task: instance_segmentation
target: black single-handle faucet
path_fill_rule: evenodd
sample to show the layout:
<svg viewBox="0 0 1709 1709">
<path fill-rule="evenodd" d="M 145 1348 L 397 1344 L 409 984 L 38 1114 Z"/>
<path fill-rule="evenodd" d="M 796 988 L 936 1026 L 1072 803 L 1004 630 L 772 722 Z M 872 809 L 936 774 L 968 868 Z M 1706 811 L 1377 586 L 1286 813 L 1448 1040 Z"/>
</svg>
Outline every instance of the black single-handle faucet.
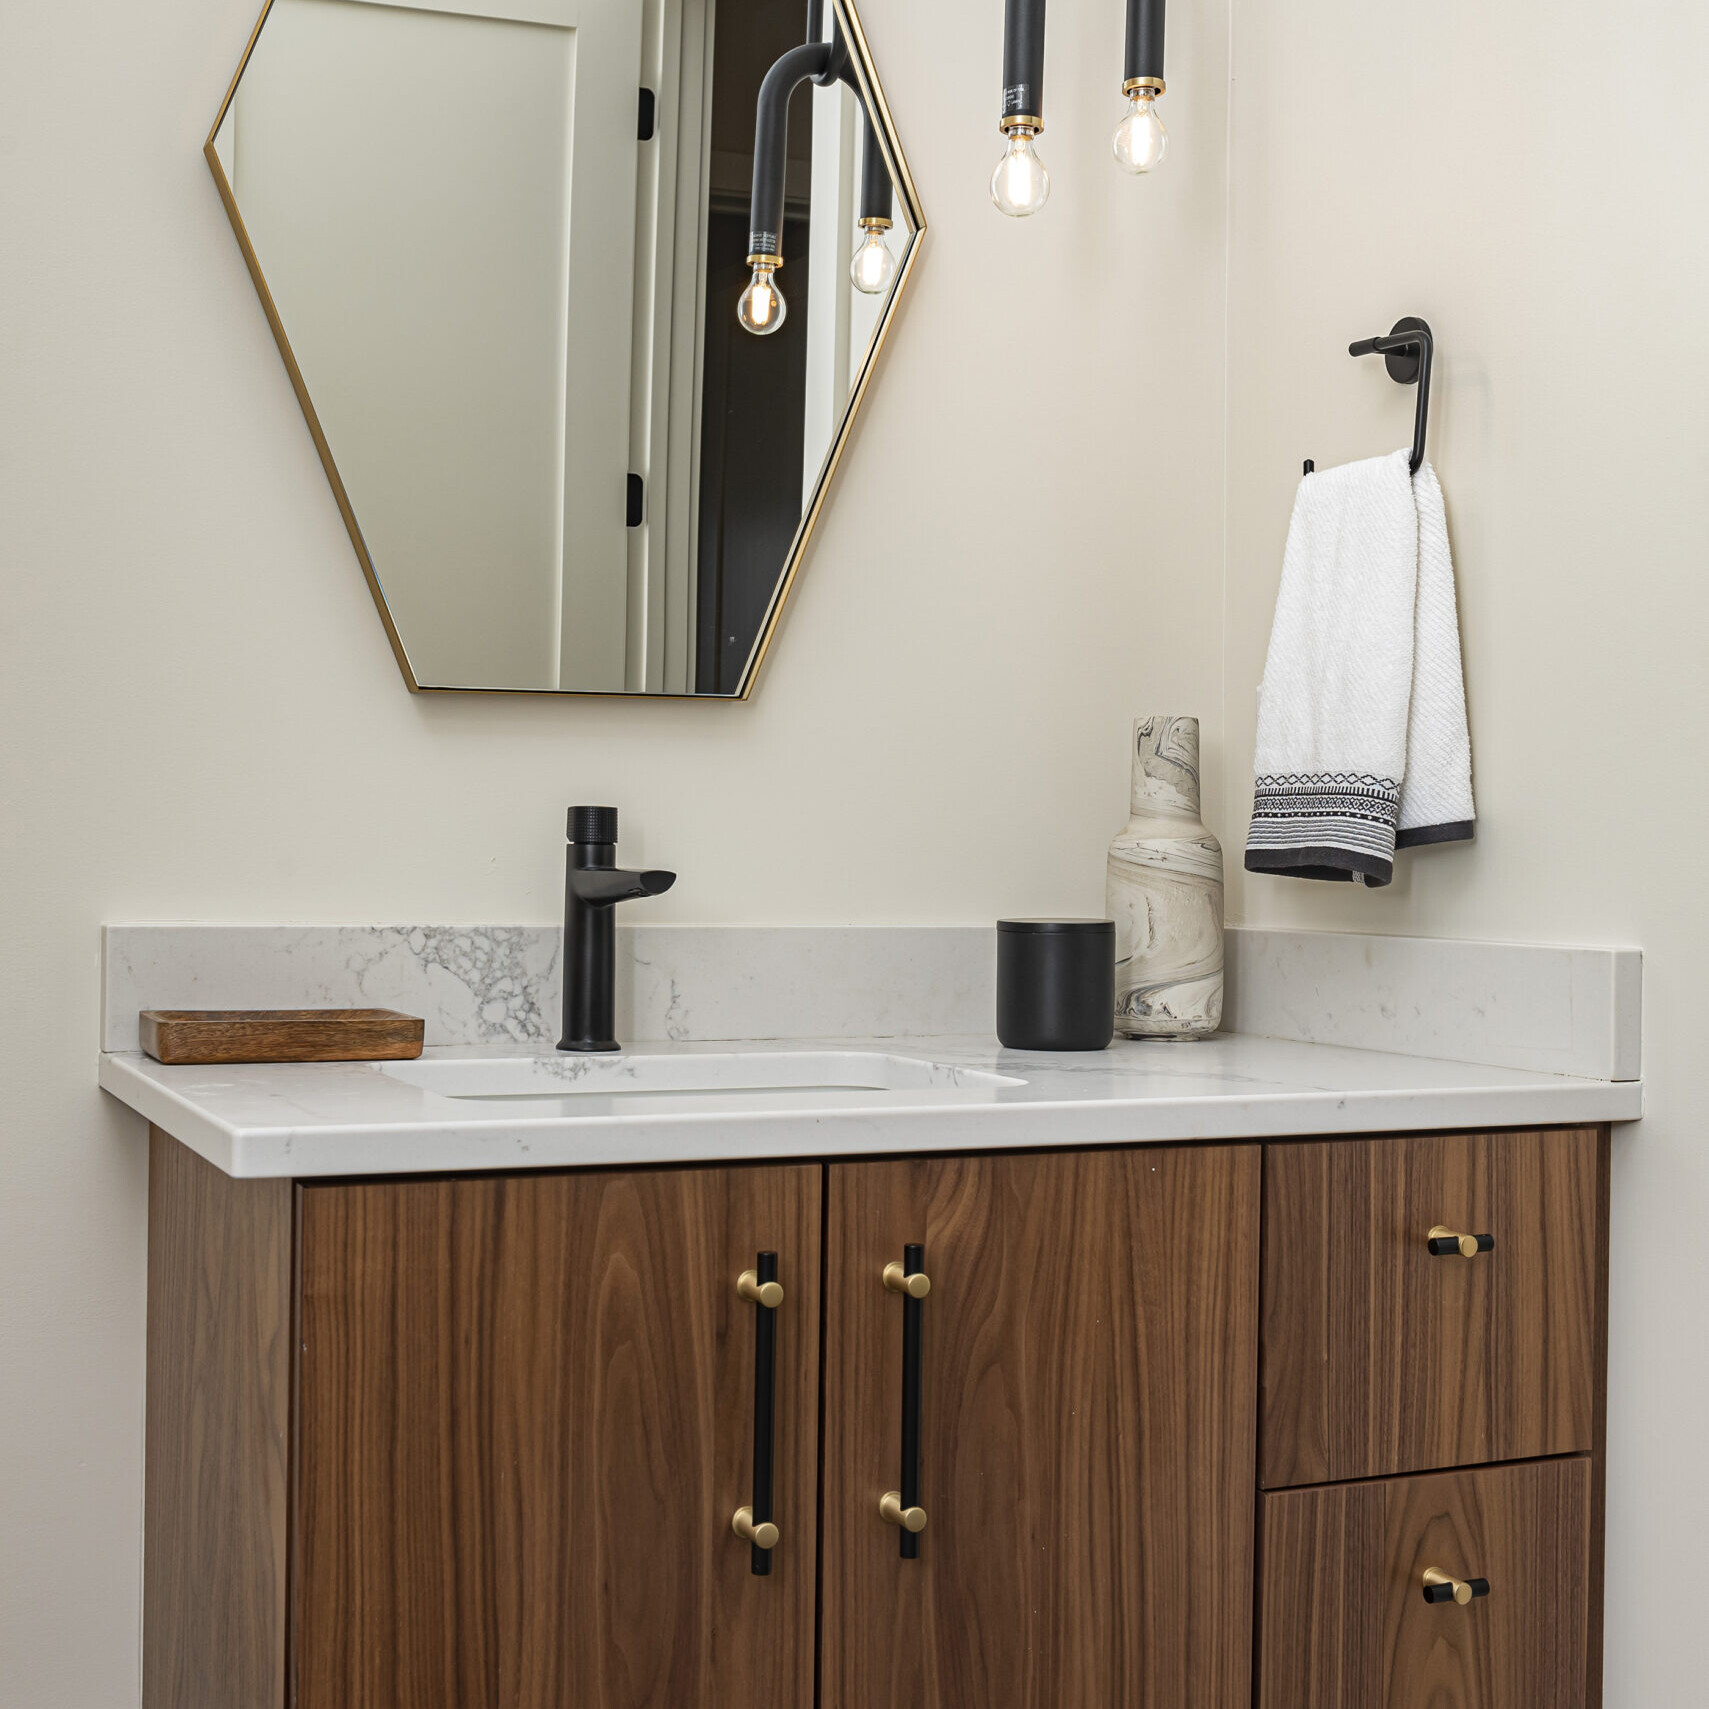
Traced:
<svg viewBox="0 0 1709 1709">
<path fill-rule="evenodd" d="M 664 870 L 628 871 L 616 869 L 617 810 L 611 807 L 582 805 L 569 808 L 564 931 L 563 1036 L 557 1047 L 560 1051 L 613 1052 L 621 1049 L 614 1037 L 615 944 L 613 909 L 618 902 L 664 893 L 674 882 L 677 874 Z"/>
</svg>

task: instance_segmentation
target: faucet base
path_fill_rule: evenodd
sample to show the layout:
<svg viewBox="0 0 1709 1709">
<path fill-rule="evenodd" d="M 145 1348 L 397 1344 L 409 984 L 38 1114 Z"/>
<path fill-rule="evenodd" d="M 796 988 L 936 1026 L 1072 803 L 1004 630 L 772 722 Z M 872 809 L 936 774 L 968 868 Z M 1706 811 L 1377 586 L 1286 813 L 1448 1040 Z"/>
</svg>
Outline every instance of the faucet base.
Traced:
<svg viewBox="0 0 1709 1709">
<path fill-rule="evenodd" d="M 566 1038 L 559 1041 L 555 1048 L 562 1052 L 587 1053 L 615 1053 L 620 1051 L 622 1047 L 616 1040 L 573 1040 Z"/>
</svg>

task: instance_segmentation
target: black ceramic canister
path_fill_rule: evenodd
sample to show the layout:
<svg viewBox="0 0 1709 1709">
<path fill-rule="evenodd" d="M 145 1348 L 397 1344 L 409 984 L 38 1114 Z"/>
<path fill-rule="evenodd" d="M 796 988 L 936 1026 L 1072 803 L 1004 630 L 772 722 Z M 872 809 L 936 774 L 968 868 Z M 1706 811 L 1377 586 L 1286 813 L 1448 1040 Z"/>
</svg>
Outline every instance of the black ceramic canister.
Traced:
<svg viewBox="0 0 1709 1709">
<path fill-rule="evenodd" d="M 1022 919 L 998 921 L 997 1032 L 1001 1045 L 1011 1049 L 1052 1051 L 1101 1050 L 1108 1046 L 1113 1035 L 1115 931 L 1113 921 L 1105 919 Z"/>
</svg>

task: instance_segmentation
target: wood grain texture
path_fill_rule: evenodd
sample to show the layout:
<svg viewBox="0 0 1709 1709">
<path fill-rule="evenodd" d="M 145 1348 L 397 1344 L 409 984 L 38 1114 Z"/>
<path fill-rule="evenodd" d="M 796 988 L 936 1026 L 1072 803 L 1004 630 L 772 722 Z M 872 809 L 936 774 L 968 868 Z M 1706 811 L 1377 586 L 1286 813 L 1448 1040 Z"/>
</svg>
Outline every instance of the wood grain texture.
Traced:
<svg viewBox="0 0 1709 1709">
<path fill-rule="evenodd" d="M 821 1706 L 835 1709 L 1250 1709 L 1259 1156 L 1251 1146 L 964 1157 L 837 1165 L 829 1168 Z M 918 1561 L 898 1559 L 898 1534 L 878 1516 L 879 1496 L 898 1485 L 900 1444 L 901 1302 L 880 1284 L 881 1268 L 910 1241 L 925 1242 L 923 1493 L 928 1518 Z"/>
<path fill-rule="evenodd" d="M 163 1063 L 205 1065 L 222 1063 L 396 1060 L 419 1058 L 423 1049 L 424 1019 L 385 1009 L 312 1009 L 306 1010 L 206 1011 L 140 1011 L 139 1037 L 142 1050 Z"/>
<path fill-rule="evenodd" d="M 1590 1677 L 1591 1462 L 1584 1456 L 1513 1466 L 1268 1494 L 1262 1498 L 1261 1597 L 1258 1709 L 1584 1709 Z M 1492 1591 L 1466 1605 L 1424 1603 L 1421 1574 L 1430 1565 L 1459 1578 L 1485 1577 Z"/>
<path fill-rule="evenodd" d="M 1606 1238 L 1605 1199 L 1599 1192 L 1599 1129 L 1267 1144 L 1265 1151 L 1265 1231 L 1260 1482 L 1274 1488 L 1592 1449 L 1600 1328 L 1599 1253 Z M 1435 1224 L 1495 1236 L 1495 1250 L 1469 1260 L 1428 1254 L 1427 1231 Z"/>
<path fill-rule="evenodd" d="M 1611 1164 L 1611 1130 L 1606 1124 L 1598 1130 L 1596 1169 L 1596 1224 L 1598 1233 L 1595 1276 L 1596 1334 L 1593 1377 L 1590 1540 L 1586 1709 L 1602 1709 L 1604 1658 L 1606 1502 Z"/>
<path fill-rule="evenodd" d="M 307 1186 L 303 1191 L 298 1703 L 302 1709 L 799 1709 L 812 1698 L 821 1169 L 807 1166 L 411 1180 Z M 770 1577 L 754 1577 L 729 1518 L 751 1495 L 754 1321 L 734 1282 L 762 1247 L 778 1250 L 786 1297 L 778 1319 L 776 1519 L 783 1530 Z"/>
<path fill-rule="evenodd" d="M 294 1187 L 285 1180 L 234 1181 L 156 1128 L 150 1128 L 142 1701 L 145 1709 L 282 1709 L 285 1700 L 288 1476 Z"/>
</svg>

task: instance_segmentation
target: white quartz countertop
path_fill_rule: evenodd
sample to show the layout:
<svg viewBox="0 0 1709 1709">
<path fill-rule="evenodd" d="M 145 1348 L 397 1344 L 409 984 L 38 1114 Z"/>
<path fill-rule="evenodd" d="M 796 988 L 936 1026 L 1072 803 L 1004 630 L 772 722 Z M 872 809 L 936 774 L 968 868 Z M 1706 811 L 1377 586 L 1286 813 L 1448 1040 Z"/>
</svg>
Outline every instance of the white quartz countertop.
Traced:
<svg viewBox="0 0 1709 1709">
<path fill-rule="evenodd" d="M 1597 1080 L 1238 1034 L 1193 1043 L 1119 1042 L 1100 1053 L 1028 1053 L 1003 1050 L 991 1036 L 641 1044 L 613 1059 L 466 1045 L 429 1050 L 417 1064 L 166 1066 L 133 1051 L 101 1055 L 101 1087 L 234 1177 L 306 1177 L 648 1164 L 1482 1128 L 1629 1121 L 1642 1114 L 1642 1082 Z M 870 1080 L 871 1087 L 770 1085 L 787 1056 L 807 1081 Z M 696 1096 L 695 1077 L 712 1069 L 756 1089 Z M 683 1084 L 655 1093 L 623 1085 L 626 1079 Z M 524 1095 L 487 1096 L 483 1089 L 525 1083 Z M 916 1082 L 885 1090 L 886 1079 Z"/>
</svg>

